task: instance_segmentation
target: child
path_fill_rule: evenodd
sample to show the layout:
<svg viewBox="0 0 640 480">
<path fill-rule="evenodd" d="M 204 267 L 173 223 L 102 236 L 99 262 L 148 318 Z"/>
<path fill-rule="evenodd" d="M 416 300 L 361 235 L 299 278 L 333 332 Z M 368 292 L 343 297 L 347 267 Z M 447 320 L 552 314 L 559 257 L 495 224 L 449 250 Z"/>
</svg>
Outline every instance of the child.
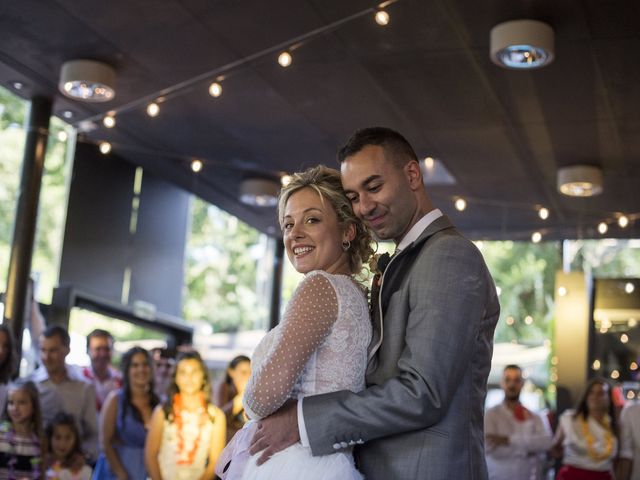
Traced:
<svg viewBox="0 0 640 480">
<path fill-rule="evenodd" d="M 41 447 L 43 439 L 41 410 L 40 408 L 38 390 L 33 382 L 28 381 L 11 384 L 9 387 L 7 403 L 0 424 L 0 478 L 9 479 L 39 479 L 43 477 L 43 467 Z"/>
<path fill-rule="evenodd" d="M 217 459 L 225 443 L 226 429 L 226 419 L 224 413 L 210 402 L 210 386 L 205 365 L 197 351 L 181 353 L 177 361 L 164 405 L 156 407 L 152 416 L 145 446 L 145 460 L 148 472 L 152 480 L 205 480 L 214 478 L 214 468 Z"/>
<path fill-rule="evenodd" d="M 49 467 L 46 473 L 47 480 L 90 480 L 92 472 L 91 468 L 85 464 L 84 457 L 81 451 L 78 429 L 74 417 L 71 415 L 60 411 L 47 426 L 46 432 L 49 449 Z"/>
</svg>

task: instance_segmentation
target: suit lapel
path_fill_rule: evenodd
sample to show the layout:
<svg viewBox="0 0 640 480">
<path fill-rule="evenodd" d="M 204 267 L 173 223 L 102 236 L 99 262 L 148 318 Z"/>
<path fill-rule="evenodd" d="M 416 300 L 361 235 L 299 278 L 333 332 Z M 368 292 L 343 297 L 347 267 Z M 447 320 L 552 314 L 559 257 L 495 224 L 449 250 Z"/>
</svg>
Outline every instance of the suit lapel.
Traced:
<svg viewBox="0 0 640 480">
<path fill-rule="evenodd" d="M 380 286 L 372 285 L 371 298 L 372 306 L 373 334 L 368 357 L 370 364 L 384 339 L 384 318 L 391 295 L 403 287 L 403 280 L 409 272 L 411 267 L 415 262 L 425 243 L 436 233 L 449 228 L 453 228 L 453 225 L 447 216 L 443 215 L 427 226 L 420 236 L 412 243 L 391 259 L 382 277 Z M 375 368 L 375 364 L 368 367 Z"/>
</svg>

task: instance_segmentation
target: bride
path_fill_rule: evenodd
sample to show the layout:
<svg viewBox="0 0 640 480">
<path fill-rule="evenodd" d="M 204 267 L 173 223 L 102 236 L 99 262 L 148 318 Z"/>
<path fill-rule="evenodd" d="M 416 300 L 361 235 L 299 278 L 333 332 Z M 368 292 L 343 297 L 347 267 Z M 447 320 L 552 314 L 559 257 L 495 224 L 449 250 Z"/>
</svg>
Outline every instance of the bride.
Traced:
<svg viewBox="0 0 640 480">
<path fill-rule="evenodd" d="M 298 480 L 302 474 L 305 480 L 338 479 L 344 480 L 361 479 L 349 450 L 313 458 L 310 450 L 298 443 L 273 456 L 267 463 L 257 466 L 258 455 L 248 456 L 249 443 L 258 425 L 256 421 L 275 412 L 289 399 L 342 390 L 360 391 L 365 388 L 364 378 L 367 359 L 367 349 L 371 336 L 371 324 L 365 292 L 352 276 L 361 272 L 363 262 L 372 254 L 370 234 L 354 214 L 342 188 L 339 171 L 319 166 L 294 175 L 291 182 L 281 190 L 278 211 L 287 256 L 296 270 L 305 275 L 288 304 L 281 323 L 268 333 L 255 350 L 252 360 L 254 371 L 245 391 L 244 404 L 246 413 L 252 420 L 237 435 L 223 453 L 216 470 L 223 479 Z"/>
</svg>

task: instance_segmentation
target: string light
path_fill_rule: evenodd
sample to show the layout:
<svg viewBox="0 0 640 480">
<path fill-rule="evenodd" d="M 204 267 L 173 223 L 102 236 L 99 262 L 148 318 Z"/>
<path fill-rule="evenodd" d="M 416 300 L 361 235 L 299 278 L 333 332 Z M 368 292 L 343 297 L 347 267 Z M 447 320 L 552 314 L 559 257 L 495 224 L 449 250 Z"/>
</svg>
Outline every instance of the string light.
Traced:
<svg viewBox="0 0 640 480">
<path fill-rule="evenodd" d="M 282 187 L 286 187 L 292 180 L 292 177 L 289 175 L 282 175 L 280 179 Z"/>
<path fill-rule="evenodd" d="M 515 321 L 513 317 L 511 316 L 510 316 L 506 318 L 505 323 L 510 326 L 514 325 Z"/>
<path fill-rule="evenodd" d="M 278 62 L 281 66 L 286 68 L 287 67 L 291 65 L 292 61 L 292 57 L 290 53 L 286 51 L 283 51 L 278 57 Z"/>
<path fill-rule="evenodd" d="M 610 375 L 610 376 L 612 379 L 616 379 L 619 378 L 620 374 L 618 370 L 613 370 Z"/>
<path fill-rule="evenodd" d="M 625 228 L 628 226 L 629 222 L 628 216 L 622 215 L 618 218 L 618 224 L 621 228 Z"/>
<path fill-rule="evenodd" d="M 608 228 L 607 224 L 605 222 L 601 222 L 598 226 L 598 232 L 603 235 L 607 232 Z"/>
<path fill-rule="evenodd" d="M 216 98 L 220 96 L 222 93 L 222 88 L 221 84 L 217 82 L 214 82 L 210 84 L 209 89 L 209 93 L 212 97 Z"/>
<path fill-rule="evenodd" d="M 194 159 L 191 163 L 191 168 L 193 172 L 197 173 L 201 171 L 203 167 L 203 163 L 202 161 L 198 159 Z"/>
<path fill-rule="evenodd" d="M 384 26 L 388 24 L 390 19 L 389 15 L 386 11 L 381 9 L 376 12 L 375 16 L 375 20 L 378 25 L 383 26 Z"/>
<path fill-rule="evenodd" d="M 629 369 L 630 367 L 630 370 L 634 371 L 638 370 L 638 365 L 635 361 L 631 363 Z"/>
<path fill-rule="evenodd" d="M 631 328 L 635 328 L 637 325 L 637 320 L 634 318 L 630 318 L 627 323 L 630 329 Z"/>
<path fill-rule="evenodd" d="M 539 232 L 537 231 L 533 233 L 531 237 L 531 241 L 536 244 L 540 242 L 542 238 L 542 234 Z"/>
<path fill-rule="evenodd" d="M 107 128 L 111 128 L 115 127 L 116 123 L 115 117 L 112 115 L 106 115 L 103 120 L 103 125 Z"/>
<path fill-rule="evenodd" d="M 549 211 L 547 208 L 541 207 L 540 209 L 539 207 L 538 213 L 539 217 L 543 220 L 546 220 L 549 216 Z"/>
<path fill-rule="evenodd" d="M 527 315 L 524 320 L 524 321 L 526 325 L 531 325 L 533 322 L 533 318 L 529 315 Z"/>
<path fill-rule="evenodd" d="M 99 145 L 99 149 L 101 153 L 105 155 L 109 153 L 111 153 L 110 152 L 112 148 L 111 144 L 108 142 L 101 142 Z"/>
<path fill-rule="evenodd" d="M 628 343 L 629 339 L 628 335 L 626 334 L 622 334 L 620 337 L 620 342 L 624 344 Z"/>
<path fill-rule="evenodd" d="M 159 114 L 160 108 L 158 104 L 154 102 L 153 102 L 148 105 L 146 110 L 148 115 L 151 117 L 155 117 Z"/>
<path fill-rule="evenodd" d="M 431 157 L 426 157 L 424 160 L 424 164 L 426 168 L 426 169 L 430 170 L 434 168 L 435 164 L 435 160 Z"/>
<path fill-rule="evenodd" d="M 601 362 L 597 359 L 595 359 L 592 365 L 592 369 L 597 371 L 598 370 L 601 368 Z"/>
<path fill-rule="evenodd" d="M 626 293 L 629 294 L 633 293 L 635 289 L 635 287 L 633 283 L 629 282 L 627 282 L 624 288 Z"/>
<path fill-rule="evenodd" d="M 455 208 L 459 211 L 463 211 L 465 210 L 467 205 L 466 201 L 462 198 L 458 198 L 455 202 Z"/>
</svg>

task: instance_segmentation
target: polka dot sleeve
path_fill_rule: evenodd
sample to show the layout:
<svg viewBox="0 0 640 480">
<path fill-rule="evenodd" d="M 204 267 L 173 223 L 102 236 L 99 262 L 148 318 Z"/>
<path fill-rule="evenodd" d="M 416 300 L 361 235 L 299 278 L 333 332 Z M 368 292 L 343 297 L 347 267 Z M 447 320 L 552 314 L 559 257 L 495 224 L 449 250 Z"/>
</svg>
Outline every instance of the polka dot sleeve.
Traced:
<svg viewBox="0 0 640 480">
<path fill-rule="evenodd" d="M 336 292 L 328 279 L 320 274 L 309 274 L 299 285 L 288 304 L 280 325 L 280 331 L 262 364 L 254 367 L 254 371 L 245 391 L 243 402 L 248 416 L 252 418 L 263 418 L 279 409 L 288 398 L 297 380 L 311 356 L 329 334 L 338 316 L 338 302 Z"/>
</svg>

